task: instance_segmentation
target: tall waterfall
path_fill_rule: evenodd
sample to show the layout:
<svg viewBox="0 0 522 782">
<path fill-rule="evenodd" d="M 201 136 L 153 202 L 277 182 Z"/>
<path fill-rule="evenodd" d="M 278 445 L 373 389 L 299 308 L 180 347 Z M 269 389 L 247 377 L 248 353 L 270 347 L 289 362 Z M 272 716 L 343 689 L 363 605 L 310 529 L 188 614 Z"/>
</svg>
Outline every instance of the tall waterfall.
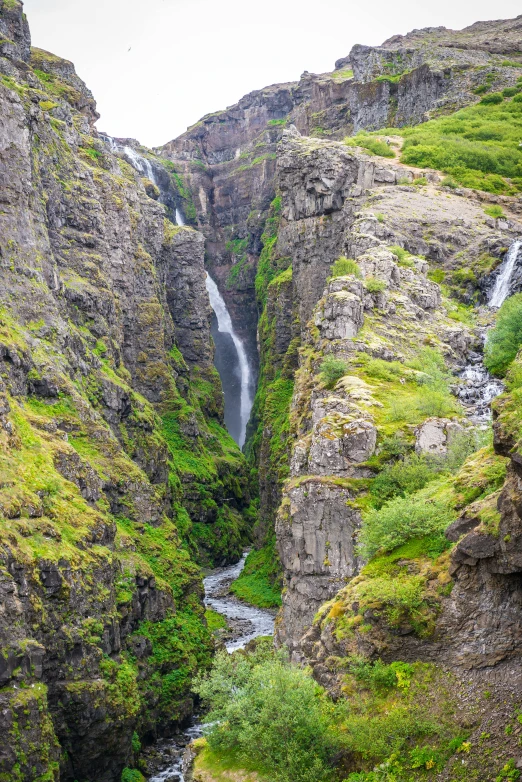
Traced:
<svg viewBox="0 0 522 782">
<path fill-rule="evenodd" d="M 148 178 L 161 192 L 162 188 L 158 180 L 153 167 L 149 159 L 138 153 L 134 148 L 129 145 L 124 145 L 114 138 L 105 134 L 100 134 L 100 138 L 109 146 L 112 152 L 123 154 L 127 160 L 140 175 Z M 176 207 L 175 214 L 176 224 L 179 226 L 185 226 L 185 221 L 179 207 Z"/>
<path fill-rule="evenodd" d="M 239 422 L 237 440 L 240 449 L 244 445 L 246 437 L 246 429 L 253 403 L 251 388 L 251 371 L 244 346 L 241 340 L 236 334 L 233 328 L 229 312 L 214 280 L 207 273 L 206 280 L 206 287 L 209 294 L 211 306 L 216 316 L 219 333 L 230 335 L 237 355 L 237 362 L 236 366 L 240 379 L 240 398 L 239 411 L 232 411 L 239 414 Z"/>
<path fill-rule="evenodd" d="M 510 283 L 522 246 L 522 240 L 515 240 L 511 246 L 500 268 L 499 274 L 496 280 L 495 286 L 488 303 L 491 308 L 499 308 L 510 294 Z"/>
</svg>

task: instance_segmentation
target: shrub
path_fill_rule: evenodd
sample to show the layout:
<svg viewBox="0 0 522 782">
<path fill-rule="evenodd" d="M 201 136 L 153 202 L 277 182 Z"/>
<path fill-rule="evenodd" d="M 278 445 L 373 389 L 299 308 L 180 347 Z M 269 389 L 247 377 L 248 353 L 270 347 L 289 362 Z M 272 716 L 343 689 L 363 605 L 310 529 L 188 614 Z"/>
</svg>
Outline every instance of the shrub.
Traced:
<svg viewBox="0 0 522 782">
<path fill-rule="evenodd" d="M 507 102 L 497 92 L 495 97 L 486 94 L 481 102 L 446 117 L 440 117 L 412 128 L 406 128 L 398 132 L 405 137 L 401 158 L 402 162 L 414 166 L 435 168 L 452 177 L 459 185 L 495 193 L 513 193 L 522 188 L 518 180 L 522 175 L 522 159 L 518 146 L 522 133 L 522 117 L 521 104 L 514 99 Z"/>
<path fill-rule="evenodd" d="M 413 496 L 397 497 L 387 502 L 379 509 L 371 509 L 364 517 L 359 539 L 359 550 L 364 557 L 371 557 L 379 551 L 390 551 L 409 540 L 441 532 L 454 521 L 455 515 L 448 503 L 442 500 L 429 499 L 424 492 L 419 492 Z"/>
<path fill-rule="evenodd" d="M 125 768 L 122 773 L 121 778 L 121 782 L 145 782 L 145 779 L 141 772 L 135 769 Z"/>
<path fill-rule="evenodd" d="M 353 275 L 358 278 L 362 278 L 362 274 L 359 266 L 353 259 L 349 259 L 344 256 L 339 257 L 331 267 L 332 278 L 344 276 Z"/>
<path fill-rule="evenodd" d="M 412 455 L 404 460 L 386 465 L 373 481 L 370 491 L 375 507 L 379 508 L 388 500 L 396 496 L 403 497 L 423 488 L 426 484 L 437 476 L 437 469 L 425 459 L 416 455 Z"/>
<path fill-rule="evenodd" d="M 332 708 L 323 690 L 305 670 L 290 665 L 285 654 L 281 652 L 271 659 L 235 658 L 225 653 L 219 653 L 209 677 L 196 680 L 195 689 L 210 709 L 206 717 L 207 727 L 207 739 L 210 749 L 222 753 L 235 753 L 244 758 L 249 765 L 261 768 L 276 782 L 324 782 L 331 778 L 332 764 L 338 745 L 332 722 Z"/>
<path fill-rule="evenodd" d="M 518 94 L 513 98 L 513 102 L 516 103 L 522 103 L 522 94 Z"/>
<path fill-rule="evenodd" d="M 522 344 L 522 294 L 518 293 L 512 296 L 505 301 L 498 312 L 496 324 L 488 333 L 485 348 L 485 365 L 490 372 L 501 377 L 505 375 L 509 366 L 516 356 L 519 349 Z"/>
<path fill-rule="evenodd" d="M 132 749 L 134 753 L 139 753 L 141 750 L 141 743 L 138 735 L 135 731 L 132 736 Z"/>
<path fill-rule="evenodd" d="M 362 132 L 353 137 L 349 137 L 345 138 L 344 143 L 348 146 L 357 146 L 365 149 L 369 152 L 374 155 L 392 158 L 395 157 L 395 154 L 388 144 L 380 139 Z"/>
<path fill-rule="evenodd" d="M 507 87 L 509 88 L 505 88 L 502 92 L 503 97 L 513 97 L 521 91 L 518 87 Z"/>
<path fill-rule="evenodd" d="M 476 95 L 482 95 L 488 91 L 488 86 L 486 85 L 481 85 L 479 86 L 472 91 Z"/>
<path fill-rule="evenodd" d="M 453 177 L 449 176 L 448 176 L 444 178 L 443 179 L 441 185 L 444 187 L 448 187 L 452 189 L 456 189 L 458 186 L 458 184 Z"/>
<path fill-rule="evenodd" d="M 498 205 L 490 205 L 483 210 L 489 216 L 493 218 L 498 218 L 505 217 L 502 207 Z"/>
<path fill-rule="evenodd" d="M 414 263 L 411 256 L 409 252 L 403 248 L 397 245 L 393 245 L 388 247 L 388 248 L 393 254 L 397 256 L 399 265 L 409 267 L 413 267 Z"/>
<path fill-rule="evenodd" d="M 503 95 L 500 93 L 491 93 L 486 95 L 481 99 L 480 103 L 486 105 L 497 105 L 503 102 Z"/>
<path fill-rule="evenodd" d="M 455 398 L 448 394 L 447 391 L 432 389 L 427 389 L 417 401 L 416 406 L 419 413 L 425 417 L 447 417 L 456 414 L 459 410 L 459 405 Z"/>
<path fill-rule="evenodd" d="M 398 661 L 388 665 L 377 659 L 374 663 L 363 657 L 354 659 L 349 668 L 349 672 L 359 681 L 371 689 L 377 692 L 390 689 L 397 686 L 403 688 L 407 688 L 414 671 L 413 665 Z"/>
<path fill-rule="evenodd" d="M 387 287 L 385 281 L 370 277 L 366 279 L 364 284 L 366 289 L 369 293 L 378 293 L 384 291 Z"/>
<path fill-rule="evenodd" d="M 338 359 L 330 355 L 324 359 L 320 366 L 320 370 L 324 381 L 328 386 L 332 386 L 342 377 L 348 372 L 348 367 L 345 361 Z"/>
</svg>

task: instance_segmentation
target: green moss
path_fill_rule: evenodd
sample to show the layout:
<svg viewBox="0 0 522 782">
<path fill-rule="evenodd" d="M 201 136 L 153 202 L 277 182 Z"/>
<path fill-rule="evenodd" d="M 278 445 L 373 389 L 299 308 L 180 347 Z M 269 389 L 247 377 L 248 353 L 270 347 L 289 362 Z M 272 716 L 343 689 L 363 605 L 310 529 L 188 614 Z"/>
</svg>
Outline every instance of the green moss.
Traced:
<svg viewBox="0 0 522 782">
<path fill-rule="evenodd" d="M 280 570 L 275 549 L 275 536 L 260 550 L 250 552 L 245 563 L 245 567 L 239 577 L 230 585 L 231 592 L 241 599 L 260 608 L 275 608 L 281 606 L 281 593 Z"/>
</svg>

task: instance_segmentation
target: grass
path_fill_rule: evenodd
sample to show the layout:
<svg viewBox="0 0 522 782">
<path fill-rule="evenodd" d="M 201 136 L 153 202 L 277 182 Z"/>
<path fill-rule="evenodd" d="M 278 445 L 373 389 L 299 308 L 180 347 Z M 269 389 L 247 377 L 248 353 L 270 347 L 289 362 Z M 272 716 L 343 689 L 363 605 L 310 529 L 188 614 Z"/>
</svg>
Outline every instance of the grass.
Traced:
<svg viewBox="0 0 522 782">
<path fill-rule="evenodd" d="M 346 258 L 344 255 L 335 261 L 331 268 L 331 278 L 353 275 L 358 278 L 362 278 L 362 274 L 359 265 L 354 260 Z"/>
<path fill-rule="evenodd" d="M 280 571 L 277 557 L 273 542 L 259 550 L 250 552 L 245 563 L 244 569 L 238 578 L 231 585 L 231 592 L 244 601 L 261 608 L 278 608 L 281 604 Z"/>
<path fill-rule="evenodd" d="M 522 104 L 515 98 L 506 100 L 502 94 L 485 95 L 479 104 L 461 110 L 450 116 L 438 118 L 414 127 L 396 131 L 405 138 L 401 160 L 407 164 L 438 169 L 451 176 L 451 181 L 463 186 L 500 194 L 510 194 L 522 191 L 522 150 L 518 144 L 522 135 Z"/>
<path fill-rule="evenodd" d="M 207 608 L 205 612 L 205 618 L 207 623 L 208 629 L 212 632 L 222 629 L 226 629 L 228 626 L 226 620 L 223 615 L 211 609 Z"/>
<path fill-rule="evenodd" d="M 395 154 L 392 148 L 383 140 L 375 136 L 363 131 L 352 137 L 346 137 L 344 140 L 344 145 L 352 147 L 359 147 L 365 149 L 368 153 L 372 155 L 390 158 L 394 158 Z M 393 77 L 385 77 L 385 80 L 393 80 Z"/>
<path fill-rule="evenodd" d="M 232 752 L 220 753 L 211 749 L 208 745 L 206 739 L 198 739 L 193 743 L 197 753 L 194 765 L 195 778 L 200 778 L 210 782 L 261 782 L 265 779 L 257 769 L 246 769 L 244 765 L 248 765 L 243 758 Z"/>
</svg>

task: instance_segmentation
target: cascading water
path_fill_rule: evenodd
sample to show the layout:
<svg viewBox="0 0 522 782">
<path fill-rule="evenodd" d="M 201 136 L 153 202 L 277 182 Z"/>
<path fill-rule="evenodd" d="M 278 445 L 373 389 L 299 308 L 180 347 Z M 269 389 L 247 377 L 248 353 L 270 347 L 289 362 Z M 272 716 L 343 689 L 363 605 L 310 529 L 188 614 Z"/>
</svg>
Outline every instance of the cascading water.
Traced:
<svg viewBox="0 0 522 782">
<path fill-rule="evenodd" d="M 488 303 L 491 308 L 499 308 L 510 294 L 510 284 L 520 253 L 522 246 L 522 240 L 516 240 L 511 246 L 500 268 L 494 289 Z"/>
<path fill-rule="evenodd" d="M 491 376 L 484 365 L 482 353 L 470 353 L 470 362 L 460 374 L 462 382 L 457 392 L 458 397 L 468 412 L 468 416 L 473 423 L 483 425 L 487 423 L 491 415 L 491 403 L 494 398 L 503 392 L 504 386 L 501 381 Z M 503 262 L 500 267 L 494 288 L 488 302 L 489 309 L 498 309 L 510 294 L 512 278 L 517 266 L 517 262 L 521 254 L 522 240 L 516 240 L 509 249 Z M 481 335 L 485 344 L 487 338 L 487 330 Z"/>
<path fill-rule="evenodd" d="M 211 305 L 217 319 L 217 330 L 214 334 L 217 350 L 217 359 L 216 364 L 221 376 L 225 397 L 225 419 L 228 430 L 242 449 L 246 438 L 246 429 L 253 403 L 251 370 L 243 343 L 234 331 L 229 312 L 214 280 L 207 274 L 206 285 Z M 239 388 L 233 381 L 232 373 L 234 373 L 239 381 Z M 228 339 L 229 344 L 223 339 L 223 335 L 228 335 Z M 227 354 L 224 361 L 223 354 Z"/>
<path fill-rule="evenodd" d="M 141 155 L 132 147 L 121 143 L 116 139 L 105 134 L 100 134 L 100 138 L 108 145 L 113 153 L 119 153 L 124 155 L 127 160 L 140 175 L 149 179 L 159 190 L 163 196 L 161 183 L 158 179 L 155 173 L 154 168 L 149 159 Z M 185 222 L 179 207 L 175 207 L 175 221 L 178 226 L 184 226 Z M 168 206 L 168 202 L 162 201 L 160 196 L 160 201 Z"/>
<path fill-rule="evenodd" d="M 225 616 L 233 631 L 233 637 L 225 644 L 228 652 L 244 648 L 248 642 L 259 636 L 273 635 L 274 629 L 274 613 L 241 603 L 238 599 L 229 594 L 230 583 L 237 578 L 243 569 L 246 558 L 246 552 L 238 564 L 218 570 L 204 578 L 205 598 L 205 605 Z M 193 758 L 193 754 L 187 748 L 190 742 L 203 734 L 202 724 L 197 721 L 172 740 L 160 741 L 155 747 L 155 756 L 160 758 L 159 767 L 149 778 L 150 782 L 188 782 Z"/>
</svg>

